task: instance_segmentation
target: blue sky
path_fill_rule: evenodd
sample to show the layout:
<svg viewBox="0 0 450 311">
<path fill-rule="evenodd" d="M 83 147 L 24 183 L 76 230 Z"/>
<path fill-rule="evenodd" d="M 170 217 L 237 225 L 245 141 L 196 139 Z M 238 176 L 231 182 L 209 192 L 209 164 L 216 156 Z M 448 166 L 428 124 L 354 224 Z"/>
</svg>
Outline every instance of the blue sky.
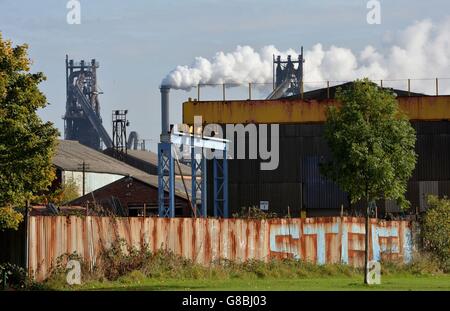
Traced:
<svg viewBox="0 0 450 311">
<path fill-rule="evenodd" d="M 99 84 L 104 93 L 100 98 L 104 125 L 110 131 L 110 117 L 112 109 L 128 109 L 132 130 L 137 130 L 142 138 L 158 141 L 160 128 L 160 104 L 158 87 L 163 77 L 177 65 L 190 64 L 196 56 L 212 57 L 216 51 L 233 51 L 237 45 L 250 45 L 256 49 L 273 43 L 280 51 L 304 45 L 307 50 L 317 43 L 329 46 L 333 44 L 359 51 L 369 44 L 382 49 L 389 34 L 403 29 L 416 21 L 428 18 L 438 22 L 450 15 L 450 2 L 446 0 L 412 1 L 403 0 L 393 1 L 381 0 L 382 20 L 381 25 L 370 25 L 366 23 L 367 0 L 281 1 L 257 0 L 194 0 L 190 1 L 160 0 L 147 1 L 143 0 L 81 0 L 81 25 L 67 25 L 66 20 L 66 0 L 0 0 L 0 30 L 5 38 L 11 39 L 16 44 L 27 42 L 30 46 L 29 53 L 34 62 L 33 71 L 43 71 L 48 79 L 41 87 L 51 105 L 39 112 L 43 119 L 53 121 L 63 134 L 63 116 L 65 105 L 65 78 L 64 59 L 66 54 L 77 60 L 96 58 L 100 63 Z M 181 103 L 190 96 L 195 97 L 195 92 L 173 91 L 171 95 L 171 123 L 181 122 Z"/>
</svg>

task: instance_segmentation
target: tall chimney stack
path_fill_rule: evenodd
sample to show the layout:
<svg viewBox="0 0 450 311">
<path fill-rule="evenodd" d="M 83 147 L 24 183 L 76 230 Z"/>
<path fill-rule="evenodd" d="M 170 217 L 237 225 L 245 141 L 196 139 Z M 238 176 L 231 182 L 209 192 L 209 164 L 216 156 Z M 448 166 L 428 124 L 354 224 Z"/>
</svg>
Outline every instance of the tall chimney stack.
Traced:
<svg viewBox="0 0 450 311">
<path fill-rule="evenodd" d="M 170 87 L 168 86 L 163 85 L 160 87 L 161 97 L 161 135 L 164 135 L 169 133 L 169 95 Z"/>
</svg>

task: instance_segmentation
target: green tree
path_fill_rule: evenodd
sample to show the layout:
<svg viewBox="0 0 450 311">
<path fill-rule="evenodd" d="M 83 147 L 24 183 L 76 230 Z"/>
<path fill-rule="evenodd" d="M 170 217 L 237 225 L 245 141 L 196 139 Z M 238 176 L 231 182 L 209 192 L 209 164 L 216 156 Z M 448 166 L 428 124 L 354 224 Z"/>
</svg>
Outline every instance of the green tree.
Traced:
<svg viewBox="0 0 450 311">
<path fill-rule="evenodd" d="M 368 252 L 369 204 L 378 199 L 394 199 L 403 208 L 407 208 L 409 204 L 404 195 L 407 188 L 407 182 L 411 176 L 417 160 L 417 156 L 414 149 L 416 140 L 415 131 L 405 115 L 400 111 L 394 94 L 390 91 L 381 88 L 367 79 L 356 81 L 347 88 L 338 90 L 336 96 L 339 106 L 329 106 L 327 110 L 327 119 L 324 134 L 331 152 L 332 157 L 330 161 L 322 165 L 321 170 L 324 175 L 338 184 L 341 188 L 349 194 L 352 203 L 362 200 L 366 202 L 366 253 L 365 267 L 367 270 Z"/>
<path fill-rule="evenodd" d="M 16 229 L 22 218 L 21 213 L 27 201 L 31 199 L 40 192 L 46 190 L 53 180 L 55 176 L 51 161 L 55 148 L 58 132 L 50 122 L 44 123 L 37 114 L 37 110 L 47 105 L 46 96 L 38 89 L 38 84 L 46 79 L 43 73 L 30 73 L 31 62 L 28 58 L 27 53 L 28 45 L 13 46 L 11 40 L 4 40 L 0 31 L 0 209 L 0 230 L 11 228 Z"/>
<path fill-rule="evenodd" d="M 424 249 L 435 255 L 439 260 L 444 270 L 448 272 L 450 271 L 450 201 L 447 197 L 440 199 L 436 196 L 429 195 L 428 199 L 428 203 L 430 207 L 427 211 L 422 222 L 422 232 L 424 244 Z"/>
<path fill-rule="evenodd" d="M 64 205 L 74 200 L 79 197 L 80 197 L 79 192 L 79 188 L 75 180 L 69 177 L 61 186 L 61 188 L 55 190 L 55 191 L 45 195 L 42 197 L 41 201 L 50 202 L 59 205 Z"/>
</svg>

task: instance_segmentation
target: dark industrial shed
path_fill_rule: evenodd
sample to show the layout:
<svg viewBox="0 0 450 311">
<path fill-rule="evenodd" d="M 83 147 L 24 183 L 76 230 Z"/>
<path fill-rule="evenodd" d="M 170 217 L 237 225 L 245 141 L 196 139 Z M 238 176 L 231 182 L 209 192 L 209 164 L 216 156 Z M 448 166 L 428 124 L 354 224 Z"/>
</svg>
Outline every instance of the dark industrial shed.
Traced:
<svg viewBox="0 0 450 311">
<path fill-rule="evenodd" d="M 258 206 L 263 202 L 269 205 L 269 211 L 282 215 L 286 215 L 289 207 L 291 216 L 299 216 L 303 210 L 309 216 L 325 216 L 340 215 L 342 205 L 346 214 L 356 214 L 361 212 L 358 205 L 350 207 L 347 197 L 337 186 L 320 175 L 318 165 L 321 159 L 329 155 L 328 147 L 322 136 L 326 105 L 336 104 L 334 98 L 335 88 L 328 88 L 304 93 L 304 98 L 294 97 L 274 100 L 210 101 L 193 101 L 185 102 L 183 108 L 183 123 L 192 124 L 193 115 L 202 116 L 204 124 L 214 123 L 219 124 L 279 124 L 279 167 L 272 171 L 260 171 L 260 160 L 240 160 L 234 159 L 229 161 L 229 198 L 231 211 L 235 212 L 243 207 Z M 400 211 L 394 202 L 377 202 L 379 216 L 384 217 L 414 214 L 427 209 L 426 194 L 450 195 L 450 96 L 429 96 L 393 89 L 397 96 L 400 107 L 409 117 L 417 133 L 416 151 L 419 157 L 415 171 L 408 184 L 407 198 L 413 207 L 408 212 Z M 211 193 L 211 182 L 207 192 Z"/>
</svg>

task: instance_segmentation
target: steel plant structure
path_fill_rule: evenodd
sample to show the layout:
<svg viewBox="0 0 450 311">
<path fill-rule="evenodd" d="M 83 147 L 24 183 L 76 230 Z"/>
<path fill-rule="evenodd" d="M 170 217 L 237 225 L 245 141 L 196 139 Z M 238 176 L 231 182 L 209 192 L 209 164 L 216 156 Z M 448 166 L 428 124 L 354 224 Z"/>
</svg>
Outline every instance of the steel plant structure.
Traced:
<svg viewBox="0 0 450 311">
<path fill-rule="evenodd" d="M 305 61 L 303 57 L 303 47 L 301 47 L 301 53 L 298 57 L 298 60 L 292 60 L 291 55 L 287 55 L 287 60 L 281 60 L 281 56 L 273 57 L 273 90 L 267 98 L 268 99 L 275 99 L 288 96 L 303 94 L 303 64 Z"/>
<path fill-rule="evenodd" d="M 100 105 L 98 99 L 99 92 L 97 85 L 97 68 L 99 68 L 99 63 L 92 59 L 90 63 L 86 63 L 83 59 L 79 62 L 74 62 L 74 60 L 69 60 L 66 54 L 66 112 L 63 118 L 65 122 L 65 134 L 64 136 L 66 140 L 76 140 L 85 145 L 98 150 L 102 149 L 102 142 L 107 149 L 113 147 L 113 142 L 102 124 L 102 120 L 100 114 Z"/>
<path fill-rule="evenodd" d="M 114 110 L 112 114 L 113 136 L 113 156 L 120 160 L 124 160 L 127 154 L 127 150 L 128 148 L 126 138 L 127 140 L 126 133 L 126 129 L 129 125 L 129 121 L 127 120 L 127 116 L 128 110 Z"/>
<path fill-rule="evenodd" d="M 222 159 L 215 157 L 212 159 L 213 169 L 212 173 L 213 191 L 212 205 L 214 209 L 214 216 L 228 218 L 228 176 L 227 153 L 227 144 L 226 140 L 216 139 L 197 134 L 195 130 L 191 133 L 174 132 L 170 129 L 169 118 L 169 98 L 170 86 L 160 86 L 161 98 L 161 131 L 160 142 L 158 145 L 158 195 L 159 217 L 175 217 L 175 164 L 180 165 L 176 149 L 179 146 L 188 146 L 190 149 L 191 179 L 192 186 L 191 191 L 190 201 L 193 217 L 207 217 L 208 213 L 207 202 L 207 170 L 206 159 L 204 155 L 204 149 L 211 149 L 222 152 Z"/>
</svg>

